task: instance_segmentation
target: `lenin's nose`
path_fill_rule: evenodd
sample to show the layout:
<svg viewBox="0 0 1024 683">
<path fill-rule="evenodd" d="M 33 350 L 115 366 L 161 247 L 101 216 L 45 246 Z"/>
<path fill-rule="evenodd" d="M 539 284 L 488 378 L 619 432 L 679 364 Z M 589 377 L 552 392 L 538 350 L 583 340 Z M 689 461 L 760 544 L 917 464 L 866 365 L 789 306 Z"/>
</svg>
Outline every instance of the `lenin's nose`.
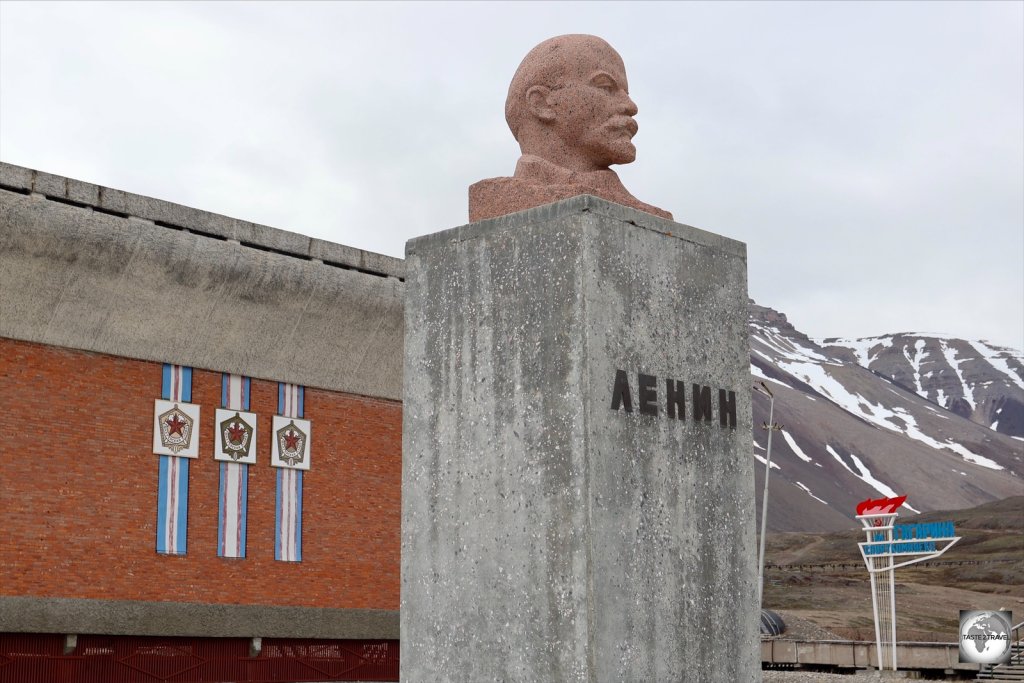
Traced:
<svg viewBox="0 0 1024 683">
<path fill-rule="evenodd" d="M 635 116 L 638 112 L 638 108 L 634 101 L 627 95 L 626 96 L 625 105 L 624 109 L 624 113 L 629 116 Z"/>
</svg>

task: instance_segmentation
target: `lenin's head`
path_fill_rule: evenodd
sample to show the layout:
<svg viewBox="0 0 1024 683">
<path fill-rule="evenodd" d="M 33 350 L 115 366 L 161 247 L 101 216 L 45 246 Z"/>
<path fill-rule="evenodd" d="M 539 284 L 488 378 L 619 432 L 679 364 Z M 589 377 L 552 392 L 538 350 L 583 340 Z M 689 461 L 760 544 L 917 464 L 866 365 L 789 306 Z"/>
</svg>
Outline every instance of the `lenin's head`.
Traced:
<svg viewBox="0 0 1024 683">
<path fill-rule="evenodd" d="M 633 118 L 638 108 L 628 95 L 628 84 L 623 63 L 617 52 L 604 40 L 593 35 L 572 34 L 551 38 L 534 47 L 522 61 L 510 85 L 505 108 L 506 119 L 524 154 L 536 155 L 558 165 L 578 171 L 591 171 L 605 169 L 614 164 L 625 164 L 635 160 L 636 150 L 631 140 L 638 128 Z"/>
</svg>

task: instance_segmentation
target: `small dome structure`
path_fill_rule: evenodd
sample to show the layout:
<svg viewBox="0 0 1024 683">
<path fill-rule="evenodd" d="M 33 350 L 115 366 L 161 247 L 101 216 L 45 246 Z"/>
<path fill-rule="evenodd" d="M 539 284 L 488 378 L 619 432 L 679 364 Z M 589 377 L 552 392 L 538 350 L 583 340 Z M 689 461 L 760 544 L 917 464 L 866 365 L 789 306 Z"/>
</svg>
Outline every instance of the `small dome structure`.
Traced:
<svg viewBox="0 0 1024 683">
<path fill-rule="evenodd" d="M 785 630 L 786 626 L 782 618 L 776 612 L 762 608 L 760 619 L 760 632 L 762 635 L 775 636 L 781 635 Z"/>
</svg>

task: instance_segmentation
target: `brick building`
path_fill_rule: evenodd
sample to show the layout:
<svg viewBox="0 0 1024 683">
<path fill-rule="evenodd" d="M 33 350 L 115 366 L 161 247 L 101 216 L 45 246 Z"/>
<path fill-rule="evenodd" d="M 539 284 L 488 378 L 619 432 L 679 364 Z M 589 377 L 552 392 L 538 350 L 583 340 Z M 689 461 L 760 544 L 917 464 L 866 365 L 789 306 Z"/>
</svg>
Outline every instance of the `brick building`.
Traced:
<svg viewBox="0 0 1024 683">
<path fill-rule="evenodd" d="M 3 163 L 0 167 L 0 452 L 0 681 L 397 680 L 400 528 L 403 261 L 393 258 Z"/>
</svg>

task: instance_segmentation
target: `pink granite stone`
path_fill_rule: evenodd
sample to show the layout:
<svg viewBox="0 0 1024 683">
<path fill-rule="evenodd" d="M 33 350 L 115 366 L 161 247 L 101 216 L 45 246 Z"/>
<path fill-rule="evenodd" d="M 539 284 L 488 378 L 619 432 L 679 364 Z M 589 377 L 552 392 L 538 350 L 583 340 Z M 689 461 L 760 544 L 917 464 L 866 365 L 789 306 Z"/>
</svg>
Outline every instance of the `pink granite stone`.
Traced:
<svg viewBox="0 0 1024 683">
<path fill-rule="evenodd" d="M 605 41 L 595 36 L 576 34 L 555 37 L 540 43 L 527 54 L 510 84 L 505 110 L 506 120 L 522 151 L 513 176 L 482 180 L 469 187 L 469 218 L 471 222 L 503 215 L 582 194 L 590 194 L 671 220 L 671 213 L 640 201 L 630 194 L 609 165 L 631 163 L 637 155 L 632 140 L 638 128 L 634 118 L 638 108 L 629 96 L 624 65 L 618 53 Z"/>
</svg>

